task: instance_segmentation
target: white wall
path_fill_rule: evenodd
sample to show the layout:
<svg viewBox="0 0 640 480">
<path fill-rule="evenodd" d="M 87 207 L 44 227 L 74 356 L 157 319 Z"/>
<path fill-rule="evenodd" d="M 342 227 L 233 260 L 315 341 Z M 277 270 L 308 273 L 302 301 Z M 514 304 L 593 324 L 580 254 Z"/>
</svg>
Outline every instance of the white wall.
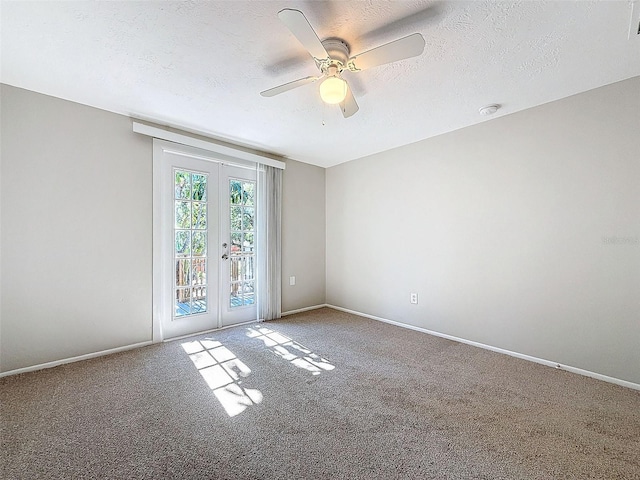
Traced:
<svg viewBox="0 0 640 480">
<path fill-rule="evenodd" d="M 308 164 L 287 160 L 283 178 L 283 207 L 282 246 L 283 250 L 282 267 L 282 308 L 284 312 L 325 303 L 325 245 L 326 229 L 325 206 L 325 169 Z M 291 286 L 289 280 L 292 275 L 296 277 L 295 286 Z"/>
<path fill-rule="evenodd" d="M 640 154 L 640 77 L 635 78 L 413 144 L 327 169 L 327 303 L 634 382 L 640 383 Z M 409 304 L 409 292 L 419 293 L 419 305 Z"/>
<path fill-rule="evenodd" d="M 3 174 L 1 188 L 2 222 L 2 341 L 0 352 L 4 371 L 150 340 L 151 332 L 151 140 L 132 133 L 129 118 L 20 89 L 1 85 L 2 142 L 1 146 Z"/>
<path fill-rule="evenodd" d="M 151 340 L 152 323 L 152 143 L 150 138 L 133 133 L 130 118 L 6 85 L 0 85 L 0 147 L 2 174 L 0 188 L 0 257 L 2 265 L 0 295 L 0 373 L 26 367 Z M 285 281 L 282 304 L 285 309 L 302 308 L 324 302 L 325 267 L 324 262 L 325 219 L 324 170 L 298 162 L 288 161 L 283 183 L 283 265 Z M 298 286 L 288 288 L 288 271 L 297 276 Z"/>
</svg>

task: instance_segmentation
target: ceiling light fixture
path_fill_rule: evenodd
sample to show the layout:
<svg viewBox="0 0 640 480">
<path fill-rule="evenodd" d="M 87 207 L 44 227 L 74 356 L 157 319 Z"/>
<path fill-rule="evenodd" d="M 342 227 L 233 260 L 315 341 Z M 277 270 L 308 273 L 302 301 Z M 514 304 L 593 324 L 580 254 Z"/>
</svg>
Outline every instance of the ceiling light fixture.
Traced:
<svg viewBox="0 0 640 480">
<path fill-rule="evenodd" d="M 347 92 L 347 83 L 339 75 L 337 68 L 333 67 L 329 67 L 329 75 L 320 85 L 320 96 L 323 101 L 328 104 L 337 104 L 342 102 L 346 98 Z"/>
<path fill-rule="evenodd" d="M 482 107 L 479 110 L 480 115 L 484 116 L 488 116 L 493 114 L 497 112 L 497 111 L 500 107 L 501 106 L 496 104 L 493 104 Z"/>
</svg>

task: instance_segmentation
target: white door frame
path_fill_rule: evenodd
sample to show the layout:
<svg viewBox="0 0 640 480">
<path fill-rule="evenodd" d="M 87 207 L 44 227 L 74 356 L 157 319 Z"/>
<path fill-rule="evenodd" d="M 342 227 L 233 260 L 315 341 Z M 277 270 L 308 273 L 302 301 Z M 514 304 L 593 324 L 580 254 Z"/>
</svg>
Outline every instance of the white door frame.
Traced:
<svg viewBox="0 0 640 480">
<path fill-rule="evenodd" d="M 166 271 L 167 262 L 163 260 L 172 253 L 173 245 L 163 239 L 163 232 L 172 225 L 166 225 L 165 211 L 167 198 L 173 198 L 171 191 L 167 191 L 168 187 L 162 176 L 164 170 L 162 163 L 165 152 L 212 162 L 222 165 L 226 164 L 243 168 L 250 168 L 255 170 L 255 163 L 238 159 L 234 159 L 222 154 L 217 154 L 201 149 L 153 138 L 153 239 L 152 260 L 153 264 L 152 337 L 152 342 L 157 343 L 166 339 L 162 329 L 162 319 L 173 315 L 171 310 L 167 311 L 167 305 L 173 305 L 172 298 L 167 298 L 172 292 L 168 291 L 163 282 L 171 273 Z M 209 242 L 210 256 L 218 255 L 218 260 L 222 253 L 221 242 L 217 240 Z M 220 299 L 217 300 L 217 329 L 221 326 L 222 318 L 221 314 Z M 221 269 L 217 268 L 218 272 L 211 272 L 218 277 L 218 282 Z M 214 294 L 219 296 L 219 288 Z M 219 217 L 216 211 L 216 222 Z M 218 222 L 218 232 L 221 226 Z M 223 178 L 219 173 L 218 178 Z"/>
</svg>

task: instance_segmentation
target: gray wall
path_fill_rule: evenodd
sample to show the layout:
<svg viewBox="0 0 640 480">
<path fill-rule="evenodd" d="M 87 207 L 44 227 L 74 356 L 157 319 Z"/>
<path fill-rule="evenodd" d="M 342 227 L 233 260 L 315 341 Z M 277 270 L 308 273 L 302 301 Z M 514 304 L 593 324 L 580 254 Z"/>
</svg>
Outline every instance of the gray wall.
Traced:
<svg viewBox="0 0 640 480">
<path fill-rule="evenodd" d="M 150 138 L 132 133 L 130 118 L 6 85 L 0 85 L 1 154 L 0 217 L 2 221 L 0 243 L 1 280 L 0 323 L 0 371 L 6 371 L 151 340 L 152 314 L 152 143 Z M 283 231 L 284 309 L 300 308 L 324 302 L 325 267 L 324 262 L 325 216 L 324 169 L 288 160 L 284 180 Z M 289 288 L 287 271 L 298 276 L 298 286 Z"/>
<path fill-rule="evenodd" d="M 325 206 L 325 169 L 307 164 L 288 160 L 283 176 L 283 206 L 282 247 L 283 251 L 282 266 L 282 308 L 284 312 L 325 303 L 325 245 L 326 229 Z M 290 275 L 296 277 L 296 286 L 291 286 L 289 282 Z"/>
<path fill-rule="evenodd" d="M 152 228 L 151 205 L 152 196 L 151 141 L 133 133 L 129 118 L 20 89 L 1 85 L 2 169 L 1 199 L 2 217 L 2 318 L 1 369 L 5 371 L 149 340 L 151 336 L 151 260 Z"/>
<path fill-rule="evenodd" d="M 634 382 L 640 383 L 640 160 L 640 77 L 635 78 L 413 144 L 327 169 L 327 303 Z M 419 293 L 419 305 L 409 304 L 409 292 Z"/>
</svg>

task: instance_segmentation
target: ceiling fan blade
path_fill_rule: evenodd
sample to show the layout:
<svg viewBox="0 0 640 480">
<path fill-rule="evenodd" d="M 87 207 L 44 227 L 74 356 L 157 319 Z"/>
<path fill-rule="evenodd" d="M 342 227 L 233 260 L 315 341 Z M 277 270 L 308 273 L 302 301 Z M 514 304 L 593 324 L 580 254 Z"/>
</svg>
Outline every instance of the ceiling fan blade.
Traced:
<svg viewBox="0 0 640 480">
<path fill-rule="evenodd" d="M 339 104 L 344 117 L 347 118 L 355 114 L 359 109 L 359 107 L 352 93 L 351 88 L 347 85 L 347 94 L 344 100 Z"/>
<path fill-rule="evenodd" d="M 283 9 L 277 14 L 281 21 L 288 27 L 291 32 L 309 52 L 316 60 L 325 60 L 330 57 L 319 39 L 316 33 L 302 12 L 292 9 Z"/>
<path fill-rule="evenodd" d="M 309 76 L 304 78 L 293 81 L 270 89 L 264 91 L 259 94 L 264 97 L 271 97 L 285 92 L 304 85 L 315 82 L 323 76 Z"/>
<path fill-rule="evenodd" d="M 375 48 L 350 58 L 348 62 L 348 68 L 355 72 L 419 55 L 424 51 L 425 41 L 421 34 L 416 33 Z"/>
</svg>

